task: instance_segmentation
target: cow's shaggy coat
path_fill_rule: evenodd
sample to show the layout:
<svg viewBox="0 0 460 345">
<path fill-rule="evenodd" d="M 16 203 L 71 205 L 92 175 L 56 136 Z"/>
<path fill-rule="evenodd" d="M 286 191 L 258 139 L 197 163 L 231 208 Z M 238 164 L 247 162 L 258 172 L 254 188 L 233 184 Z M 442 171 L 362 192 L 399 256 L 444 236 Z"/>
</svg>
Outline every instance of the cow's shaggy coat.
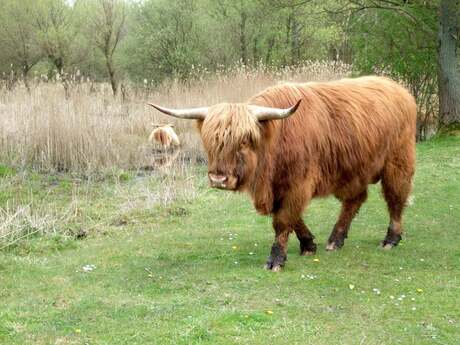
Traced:
<svg viewBox="0 0 460 345">
<path fill-rule="evenodd" d="M 388 248 L 398 244 L 401 238 L 401 215 L 411 189 L 411 183 L 415 165 L 415 143 L 416 107 L 414 99 L 406 89 L 390 79 L 379 77 L 365 77 L 322 83 L 284 84 L 269 88 L 252 98 L 246 104 L 220 104 L 209 108 L 206 118 L 197 122 L 208 155 L 210 176 L 226 176 L 227 189 L 246 191 L 251 195 L 256 209 L 262 214 L 272 214 L 276 238 L 266 267 L 276 271 L 285 263 L 288 234 L 294 230 L 300 242 L 301 254 L 313 254 L 316 249 L 313 236 L 302 220 L 302 212 L 311 199 L 332 194 L 342 202 L 342 210 L 328 241 L 327 249 L 333 250 L 342 246 L 353 218 L 366 198 L 368 185 L 381 181 L 384 195 L 390 215 L 390 224 L 383 245 Z M 297 111 L 291 116 L 282 120 L 258 121 L 249 109 L 248 104 L 267 107 L 288 108 L 299 100 L 303 100 Z"/>
</svg>

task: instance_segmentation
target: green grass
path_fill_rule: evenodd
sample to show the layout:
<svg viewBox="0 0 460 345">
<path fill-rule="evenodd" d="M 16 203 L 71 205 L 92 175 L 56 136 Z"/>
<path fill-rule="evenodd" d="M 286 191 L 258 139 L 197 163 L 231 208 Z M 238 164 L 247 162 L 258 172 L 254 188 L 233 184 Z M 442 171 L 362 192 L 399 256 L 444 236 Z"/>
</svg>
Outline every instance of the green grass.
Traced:
<svg viewBox="0 0 460 345">
<path fill-rule="evenodd" d="M 262 270 L 273 239 L 270 219 L 257 216 L 246 196 L 207 189 L 203 171 L 196 173 L 197 198 L 183 198 L 165 207 L 147 207 L 138 180 L 132 176 L 102 181 L 78 181 L 69 176 L 48 176 L 10 172 L 1 176 L 0 207 L 13 203 L 29 202 L 36 208 L 54 210 L 56 214 L 71 209 L 75 214 L 54 225 L 68 230 L 28 238 L 4 249 L 0 254 L 0 344 L 350 344 L 458 344 L 460 336 L 460 142 L 459 137 L 443 137 L 418 145 L 418 162 L 413 194 L 415 202 L 405 211 L 405 234 L 403 244 L 390 252 L 377 248 L 385 234 L 388 218 L 379 186 L 372 186 L 369 199 L 354 222 L 344 248 L 336 253 L 325 253 L 324 245 L 339 211 L 339 203 L 331 198 L 314 201 L 305 214 L 305 220 L 316 236 L 319 247 L 316 257 L 299 257 L 296 236 L 291 236 L 287 266 L 278 274 Z M 79 241 L 74 234 L 83 229 L 88 235 Z M 97 266 L 92 272 L 84 272 L 83 267 L 89 264 Z M 151 188 L 158 186 L 158 180 L 146 178 Z M 122 206 L 128 201 L 133 207 Z"/>
</svg>

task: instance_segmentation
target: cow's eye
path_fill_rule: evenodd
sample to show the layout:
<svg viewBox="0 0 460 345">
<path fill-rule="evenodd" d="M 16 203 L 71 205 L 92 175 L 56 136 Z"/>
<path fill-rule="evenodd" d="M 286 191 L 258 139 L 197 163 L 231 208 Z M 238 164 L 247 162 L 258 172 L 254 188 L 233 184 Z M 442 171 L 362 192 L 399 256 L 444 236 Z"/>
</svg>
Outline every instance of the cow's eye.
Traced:
<svg viewBox="0 0 460 345">
<path fill-rule="evenodd" d="M 241 148 L 245 148 L 250 147 L 251 144 L 249 140 L 245 139 L 246 140 L 243 140 L 241 144 Z"/>
</svg>

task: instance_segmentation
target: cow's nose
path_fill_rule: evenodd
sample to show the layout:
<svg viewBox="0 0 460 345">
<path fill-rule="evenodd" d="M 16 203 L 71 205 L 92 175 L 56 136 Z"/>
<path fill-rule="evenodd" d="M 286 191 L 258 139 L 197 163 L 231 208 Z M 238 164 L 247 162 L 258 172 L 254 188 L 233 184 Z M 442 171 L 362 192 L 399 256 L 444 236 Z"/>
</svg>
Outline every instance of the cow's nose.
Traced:
<svg viewBox="0 0 460 345">
<path fill-rule="evenodd" d="M 209 173 L 208 175 L 211 182 L 212 183 L 217 185 L 221 185 L 227 180 L 227 176 L 219 174 L 217 174 Z"/>
</svg>

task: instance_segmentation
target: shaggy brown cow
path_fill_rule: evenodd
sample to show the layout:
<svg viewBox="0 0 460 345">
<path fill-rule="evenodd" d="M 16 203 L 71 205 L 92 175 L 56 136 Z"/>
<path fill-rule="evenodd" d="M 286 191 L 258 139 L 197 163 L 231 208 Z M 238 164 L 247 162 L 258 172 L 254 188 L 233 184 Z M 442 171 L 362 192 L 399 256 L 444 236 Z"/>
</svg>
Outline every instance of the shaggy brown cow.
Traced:
<svg viewBox="0 0 460 345">
<path fill-rule="evenodd" d="M 406 89 L 389 79 L 381 77 L 363 77 L 323 83 L 285 84 L 269 88 L 242 104 L 220 104 L 207 108 L 173 110 L 150 104 L 162 112 L 179 118 L 196 119 L 209 160 L 208 166 L 210 185 L 217 188 L 249 192 L 258 212 L 265 215 L 272 214 L 275 240 L 265 267 L 276 272 L 284 265 L 289 234 L 294 230 L 299 240 L 301 255 L 310 255 L 316 252 L 314 237 L 302 220 L 302 212 L 311 199 L 332 194 L 342 202 L 341 212 L 328 241 L 327 250 L 334 250 L 343 246 L 351 221 L 366 198 L 368 185 L 382 180 L 383 193 L 388 206 L 390 221 L 387 233 L 382 245 L 387 248 L 395 247 L 401 239 L 401 215 L 410 191 L 415 162 L 415 140 L 416 106 L 414 99 Z"/>
</svg>

